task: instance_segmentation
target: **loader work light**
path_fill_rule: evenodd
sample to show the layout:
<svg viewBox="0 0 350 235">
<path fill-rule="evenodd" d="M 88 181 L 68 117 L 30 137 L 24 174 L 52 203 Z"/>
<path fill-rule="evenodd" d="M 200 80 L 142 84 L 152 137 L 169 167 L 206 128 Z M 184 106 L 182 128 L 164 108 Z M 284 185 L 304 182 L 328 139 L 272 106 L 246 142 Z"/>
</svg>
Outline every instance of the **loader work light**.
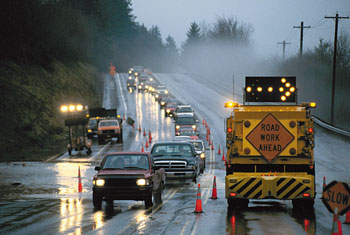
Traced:
<svg viewBox="0 0 350 235">
<path fill-rule="evenodd" d="M 246 82 L 244 90 L 245 96 L 245 102 L 277 102 L 296 103 L 296 77 L 246 77 Z"/>
</svg>

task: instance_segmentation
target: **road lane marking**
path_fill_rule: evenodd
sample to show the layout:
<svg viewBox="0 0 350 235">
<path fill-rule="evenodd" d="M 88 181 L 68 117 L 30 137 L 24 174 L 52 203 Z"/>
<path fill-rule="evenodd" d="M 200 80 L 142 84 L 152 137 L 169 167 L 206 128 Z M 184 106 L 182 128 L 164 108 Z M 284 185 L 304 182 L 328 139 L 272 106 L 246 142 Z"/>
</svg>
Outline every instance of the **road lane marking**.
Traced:
<svg viewBox="0 0 350 235">
<path fill-rule="evenodd" d="M 171 189 L 165 196 L 165 197 L 170 194 L 170 196 L 160 204 L 153 210 L 153 207 L 150 208 L 144 211 L 144 214 L 147 213 L 152 210 L 152 213 L 148 214 L 150 215 L 145 216 L 145 220 L 152 216 L 165 204 L 171 199 L 172 199 L 177 191 L 179 191 L 178 187 L 177 189 Z M 121 230 L 118 234 L 125 234 L 123 233 L 133 225 L 136 225 L 136 223 L 137 222 L 133 221 L 132 222 L 128 224 L 125 228 Z"/>
<path fill-rule="evenodd" d="M 124 95 L 124 93 L 120 80 L 121 80 L 121 76 L 118 74 L 117 73 L 114 77 L 115 80 L 119 82 L 118 83 L 120 92 L 120 94 L 123 104 L 124 108 L 124 112 L 126 116 L 127 114 L 127 107 Z"/>
<path fill-rule="evenodd" d="M 187 220 L 185 224 L 180 233 L 180 235 L 183 235 L 185 231 L 186 228 L 190 222 L 190 220 Z"/>
<path fill-rule="evenodd" d="M 105 148 L 111 144 L 111 142 L 108 142 L 106 145 L 95 154 L 93 156 L 91 159 L 93 161 L 97 159 L 101 152 L 105 150 Z"/>
</svg>

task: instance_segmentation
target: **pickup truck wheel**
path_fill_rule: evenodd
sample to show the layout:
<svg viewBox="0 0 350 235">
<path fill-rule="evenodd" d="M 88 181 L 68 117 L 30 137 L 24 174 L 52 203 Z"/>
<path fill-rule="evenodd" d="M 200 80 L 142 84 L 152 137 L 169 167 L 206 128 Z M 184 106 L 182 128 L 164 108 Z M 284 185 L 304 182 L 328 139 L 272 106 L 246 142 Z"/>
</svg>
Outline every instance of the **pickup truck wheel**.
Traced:
<svg viewBox="0 0 350 235">
<path fill-rule="evenodd" d="M 293 201 L 292 199 L 293 209 L 301 209 L 299 208 L 309 209 L 313 208 L 314 203 L 314 199 L 294 199 Z"/>
<path fill-rule="evenodd" d="M 101 196 L 97 193 L 93 192 L 93 204 L 94 208 L 99 210 L 100 208 L 101 210 L 102 204 L 102 196 Z"/>
<path fill-rule="evenodd" d="M 228 205 L 230 209 L 235 209 L 239 208 L 243 209 L 247 208 L 249 203 L 249 199 L 244 199 L 240 198 L 234 199 L 230 198 L 232 199 L 227 199 Z"/>
<path fill-rule="evenodd" d="M 152 207 L 153 205 L 152 197 L 152 193 L 146 197 L 145 202 L 145 207 L 148 208 Z"/>
</svg>

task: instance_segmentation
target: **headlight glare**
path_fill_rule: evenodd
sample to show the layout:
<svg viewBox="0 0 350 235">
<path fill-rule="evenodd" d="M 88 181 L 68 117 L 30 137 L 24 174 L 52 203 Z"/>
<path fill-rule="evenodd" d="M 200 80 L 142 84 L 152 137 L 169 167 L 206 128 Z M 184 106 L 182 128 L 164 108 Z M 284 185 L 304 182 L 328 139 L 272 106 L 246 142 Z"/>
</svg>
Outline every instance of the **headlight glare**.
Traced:
<svg viewBox="0 0 350 235">
<path fill-rule="evenodd" d="M 103 179 L 97 179 L 96 182 L 96 186 L 104 186 L 105 182 L 105 180 Z"/>
<path fill-rule="evenodd" d="M 143 179 L 138 179 L 136 183 L 137 183 L 138 186 L 142 186 L 149 185 L 149 180 Z"/>
</svg>

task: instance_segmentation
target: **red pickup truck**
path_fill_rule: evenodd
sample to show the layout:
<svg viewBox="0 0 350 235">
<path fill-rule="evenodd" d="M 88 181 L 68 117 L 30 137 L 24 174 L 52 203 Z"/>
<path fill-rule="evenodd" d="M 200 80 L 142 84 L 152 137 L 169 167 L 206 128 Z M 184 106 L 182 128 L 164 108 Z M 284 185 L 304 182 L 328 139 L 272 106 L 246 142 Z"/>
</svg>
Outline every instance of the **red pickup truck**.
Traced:
<svg viewBox="0 0 350 235">
<path fill-rule="evenodd" d="M 96 166 L 95 170 L 99 172 L 93 177 L 93 204 L 96 209 L 101 209 L 103 199 L 108 204 L 113 205 L 113 200 L 136 200 L 145 201 L 146 208 L 153 206 L 153 197 L 156 203 L 161 202 L 162 198 L 162 192 L 164 188 L 166 176 L 163 168 L 155 170 L 152 159 L 149 153 L 141 152 L 129 152 L 127 153 L 120 152 L 116 153 L 110 153 L 104 157 L 100 166 Z"/>
</svg>

